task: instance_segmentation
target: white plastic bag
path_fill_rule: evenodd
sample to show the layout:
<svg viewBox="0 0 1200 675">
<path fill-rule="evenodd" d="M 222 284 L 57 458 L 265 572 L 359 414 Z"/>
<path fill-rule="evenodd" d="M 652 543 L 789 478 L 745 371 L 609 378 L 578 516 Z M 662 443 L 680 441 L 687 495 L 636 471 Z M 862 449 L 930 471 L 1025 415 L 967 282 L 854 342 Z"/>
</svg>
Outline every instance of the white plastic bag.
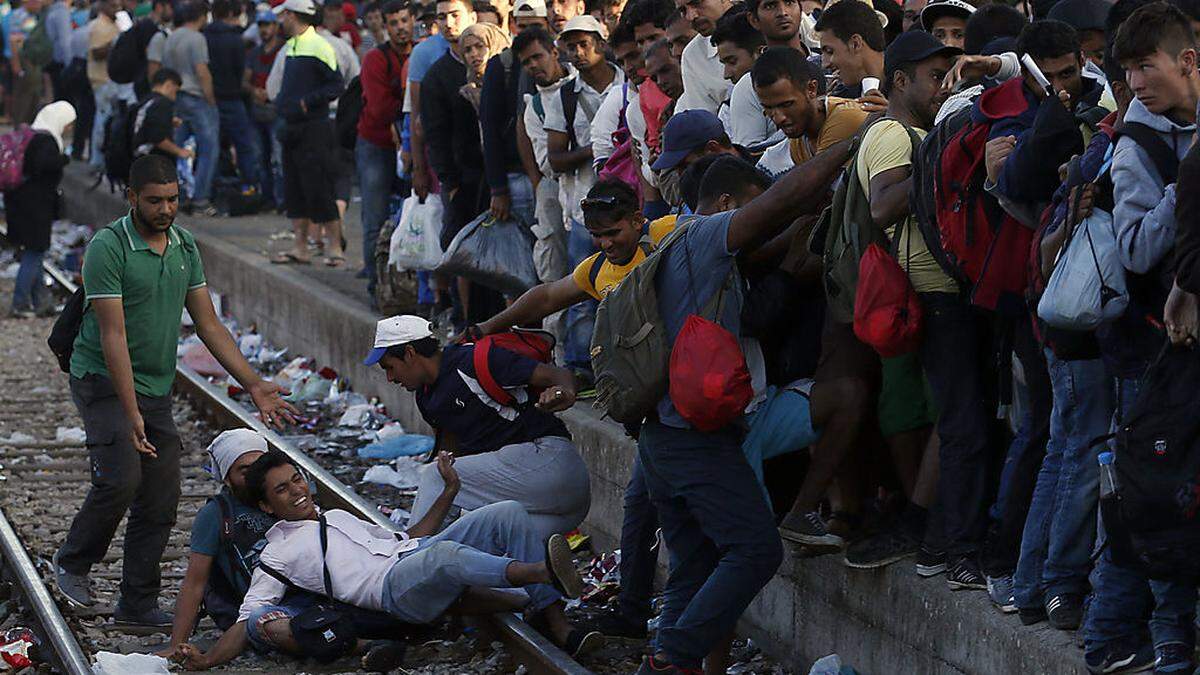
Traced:
<svg viewBox="0 0 1200 675">
<path fill-rule="evenodd" d="M 1038 305 L 1038 316 L 1052 327 L 1070 330 L 1092 330 L 1105 321 L 1115 320 L 1124 314 L 1129 302 L 1124 268 L 1117 254 L 1117 242 L 1111 213 L 1095 208 L 1089 216 L 1076 226 L 1060 252 L 1053 271 Z"/>
<path fill-rule="evenodd" d="M 169 662 L 160 656 L 138 653 L 124 654 L 102 651 L 95 654 L 96 661 L 93 665 L 93 672 L 99 675 L 169 675 Z"/>
<path fill-rule="evenodd" d="M 440 244 L 440 235 L 442 227 L 443 207 L 440 197 L 430 193 L 422 205 L 414 194 L 405 200 L 399 213 L 393 217 L 398 219 L 390 241 L 389 264 L 401 270 L 431 270 L 440 263 L 442 255 Z"/>
</svg>

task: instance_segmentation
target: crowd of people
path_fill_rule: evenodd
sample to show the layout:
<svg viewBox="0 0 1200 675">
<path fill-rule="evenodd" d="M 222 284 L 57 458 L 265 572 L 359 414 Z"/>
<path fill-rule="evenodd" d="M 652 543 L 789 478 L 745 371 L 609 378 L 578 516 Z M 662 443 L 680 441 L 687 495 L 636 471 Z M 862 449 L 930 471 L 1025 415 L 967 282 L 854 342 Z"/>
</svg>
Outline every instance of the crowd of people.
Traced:
<svg viewBox="0 0 1200 675">
<path fill-rule="evenodd" d="M 736 621 L 792 548 L 805 557 L 838 553 L 855 570 L 913 563 L 921 584 L 941 575 L 950 590 L 984 592 L 999 612 L 1081 634 L 1090 673 L 1191 672 L 1195 665 L 1197 584 L 1148 572 L 1119 553 L 1103 498 L 1116 490 L 1105 435 L 1123 429 L 1167 343 L 1192 348 L 1200 331 L 1193 185 L 1200 151 L 1193 148 L 1200 88 L 1200 5 L 1192 0 L 1028 0 L 1021 2 L 806 0 L 517 0 L 513 6 L 456 0 L 355 6 L 286 0 L 270 6 L 101 0 L 88 10 L 28 0 L 5 19 L 11 117 L 31 116 L 48 90 L 68 101 L 41 110 L 25 166 L 29 186 L 5 193 L 11 229 L 22 229 L 14 205 L 41 200 L 65 164 L 63 132 L 80 112 L 74 147 L 105 167 L 105 120 L 132 106 L 131 213 L 98 233 L 84 259 L 87 308 L 69 365 L 93 456 L 93 488 L 54 564 L 60 590 L 77 604 L 90 604 L 87 575 L 130 510 L 119 621 L 172 625 L 157 605 L 158 565 L 178 500 L 178 445 L 167 398 L 182 307 L 218 360 L 251 394 L 267 421 L 290 422 L 291 408 L 247 366 L 212 311 L 195 242 L 172 221 L 180 204 L 211 213 L 217 174 L 235 174 L 237 195 L 266 195 L 293 220 L 295 245 L 272 262 L 307 265 L 318 242 L 329 266 L 346 264 L 341 224 L 355 182 L 360 195 L 365 277 L 377 294 L 376 257 L 397 196 L 442 203 L 436 237 L 444 249 L 480 214 L 527 225 L 539 284 L 514 298 L 466 277 L 420 272 L 426 314 L 383 318 L 367 362 L 410 391 L 440 440 L 436 459 L 423 474 L 406 535 L 399 538 L 337 510 L 317 514 L 302 473 L 250 432 L 226 432 L 210 448 L 228 509 L 254 512 L 236 539 L 255 555 L 224 555 L 217 506 L 197 524 L 168 654 L 198 668 L 224 662 L 247 646 L 312 655 L 301 617 L 322 594 L 361 608 L 360 638 L 456 612 L 524 607 L 533 623 L 573 654 L 592 648 L 604 636 L 653 640 L 639 673 L 723 672 Z M 588 470 L 557 413 L 588 394 L 623 425 L 639 446 L 624 501 L 620 595 L 607 615 L 578 629 L 566 622 L 561 600 L 579 592 L 560 537 L 582 523 L 591 502 Z M 218 571 L 228 582 L 220 642 L 206 653 L 186 643 Z M 658 531 L 671 560 L 660 615 L 650 635 Z M 396 645 L 348 641 L 373 665 L 389 663 Z M 449 317 L 458 339 L 441 346 L 428 317 Z M 43 68 L 31 46 L 48 38 L 54 50 Z M 487 590 L 523 586 L 523 600 Z M 30 304 L 28 282 L 13 301 Z"/>
</svg>

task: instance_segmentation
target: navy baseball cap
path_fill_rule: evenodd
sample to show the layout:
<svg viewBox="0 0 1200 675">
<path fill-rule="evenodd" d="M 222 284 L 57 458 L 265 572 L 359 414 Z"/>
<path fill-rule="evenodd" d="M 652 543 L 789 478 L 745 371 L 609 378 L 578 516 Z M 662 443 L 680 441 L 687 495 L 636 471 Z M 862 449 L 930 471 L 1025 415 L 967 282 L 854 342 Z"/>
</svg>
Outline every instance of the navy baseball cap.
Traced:
<svg viewBox="0 0 1200 675">
<path fill-rule="evenodd" d="M 717 140 L 727 135 L 724 127 L 716 115 L 705 110 L 695 109 L 674 114 L 669 120 L 662 131 L 663 151 L 651 167 L 654 171 L 665 171 L 674 168 L 686 157 L 712 140 Z"/>
<path fill-rule="evenodd" d="M 905 64 L 918 63 L 937 55 L 944 55 L 952 57 L 962 54 L 963 50 L 956 47 L 946 46 L 931 34 L 920 30 L 910 30 L 899 35 L 886 49 L 884 56 L 884 78 L 890 81 L 894 72 Z"/>
</svg>

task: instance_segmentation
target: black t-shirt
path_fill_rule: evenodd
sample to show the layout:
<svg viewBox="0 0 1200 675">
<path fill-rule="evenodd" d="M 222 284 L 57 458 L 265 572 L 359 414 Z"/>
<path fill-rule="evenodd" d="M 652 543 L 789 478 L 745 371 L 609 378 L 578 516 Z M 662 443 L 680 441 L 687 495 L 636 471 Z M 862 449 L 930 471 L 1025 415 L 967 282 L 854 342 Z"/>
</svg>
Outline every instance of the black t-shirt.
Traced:
<svg viewBox="0 0 1200 675">
<path fill-rule="evenodd" d="M 417 405 L 426 421 L 436 429 L 454 433 L 462 450 L 473 453 L 493 451 L 507 445 L 529 442 L 545 436 L 570 437 L 565 425 L 555 415 L 536 409 L 528 398 L 526 390 L 538 362 L 494 346 L 489 353 L 489 369 L 496 382 L 514 395 L 518 402 L 516 407 L 503 406 L 488 395 L 480 384 L 473 363 L 474 345 L 450 345 L 443 350 L 437 380 L 416 394 Z"/>
<path fill-rule="evenodd" d="M 155 147 L 158 143 L 173 136 L 174 130 L 173 122 L 175 103 L 158 93 L 153 93 L 139 108 L 134 120 L 133 139 L 134 153 L 135 157 L 153 153 L 171 155 Z"/>
</svg>

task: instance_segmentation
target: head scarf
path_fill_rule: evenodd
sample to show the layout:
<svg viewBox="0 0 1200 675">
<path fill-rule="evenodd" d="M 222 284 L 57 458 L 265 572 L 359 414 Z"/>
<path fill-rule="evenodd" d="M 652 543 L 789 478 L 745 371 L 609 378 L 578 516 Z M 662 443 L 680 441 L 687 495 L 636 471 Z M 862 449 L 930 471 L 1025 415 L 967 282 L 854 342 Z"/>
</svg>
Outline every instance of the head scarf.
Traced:
<svg viewBox="0 0 1200 675">
<path fill-rule="evenodd" d="M 511 39 L 509 34 L 496 25 L 484 22 L 480 22 L 467 27 L 461 34 L 459 38 L 460 49 L 468 36 L 472 36 L 482 41 L 487 49 L 485 62 L 511 46 Z M 469 78 L 474 74 L 468 74 Z"/>
<path fill-rule="evenodd" d="M 76 120 L 76 112 L 73 106 L 65 101 L 56 101 L 45 106 L 38 113 L 32 125 L 32 129 L 49 133 L 57 143 L 61 153 L 64 149 L 64 142 L 62 136 L 65 128 Z"/>
</svg>

